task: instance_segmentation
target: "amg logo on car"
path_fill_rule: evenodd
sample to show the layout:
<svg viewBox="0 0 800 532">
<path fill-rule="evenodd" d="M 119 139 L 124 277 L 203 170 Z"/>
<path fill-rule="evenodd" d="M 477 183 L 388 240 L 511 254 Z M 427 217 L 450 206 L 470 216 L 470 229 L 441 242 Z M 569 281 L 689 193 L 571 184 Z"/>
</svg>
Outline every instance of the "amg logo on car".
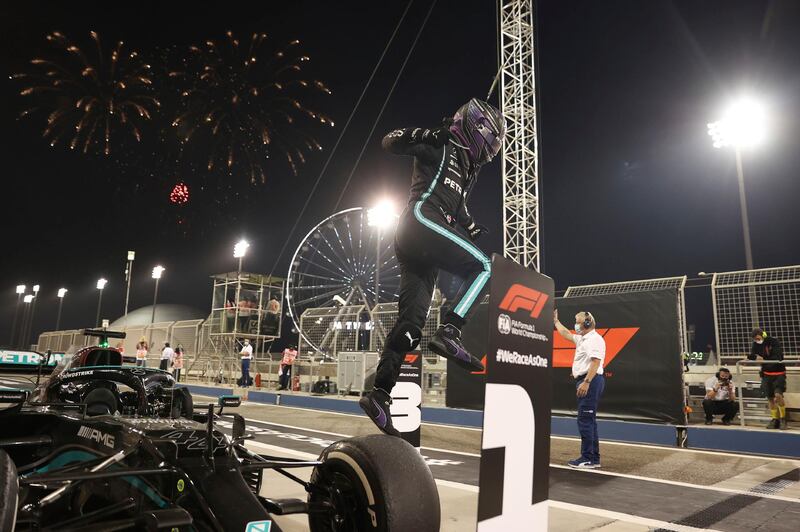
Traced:
<svg viewBox="0 0 800 532">
<path fill-rule="evenodd" d="M 107 447 L 114 448 L 115 440 L 114 436 L 86 426 L 81 426 L 78 431 L 77 436 L 85 438 L 106 445 Z"/>
<path fill-rule="evenodd" d="M 529 311 L 532 318 L 538 318 L 545 304 L 548 299 L 548 295 L 520 284 L 514 284 L 509 289 L 499 305 L 500 309 L 510 312 L 515 312 L 521 309 Z"/>
</svg>

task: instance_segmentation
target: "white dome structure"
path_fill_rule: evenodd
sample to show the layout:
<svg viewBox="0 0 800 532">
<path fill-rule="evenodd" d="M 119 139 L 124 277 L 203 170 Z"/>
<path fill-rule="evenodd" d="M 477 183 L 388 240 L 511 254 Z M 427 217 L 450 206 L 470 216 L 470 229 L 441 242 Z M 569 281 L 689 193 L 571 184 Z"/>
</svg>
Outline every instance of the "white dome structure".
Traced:
<svg viewBox="0 0 800 532">
<path fill-rule="evenodd" d="M 110 330 L 120 330 L 125 327 L 141 327 L 150 325 L 151 320 L 155 323 L 199 319 L 204 319 L 208 317 L 208 313 L 189 306 L 177 304 L 156 304 L 155 319 L 152 318 L 153 309 L 152 305 L 141 307 L 131 311 L 125 316 L 120 317 L 109 325 Z"/>
</svg>

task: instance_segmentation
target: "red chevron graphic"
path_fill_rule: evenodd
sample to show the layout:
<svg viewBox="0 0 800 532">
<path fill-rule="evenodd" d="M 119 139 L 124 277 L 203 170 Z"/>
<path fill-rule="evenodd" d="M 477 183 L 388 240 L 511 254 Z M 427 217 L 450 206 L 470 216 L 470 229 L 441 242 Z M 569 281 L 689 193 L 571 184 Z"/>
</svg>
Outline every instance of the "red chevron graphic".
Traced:
<svg viewBox="0 0 800 532">
<path fill-rule="evenodd" d="M 606 368 L 611 362 L 621 351 L 636 333 L 640 329 L 637 327 L 596 329 L 606 342 L 606 356 L 603 364 Z M 575 349 L 575 344 L 564 338 L 556 331 L 554 334 L 553 367 L 571 368 L 574 357 Z"/>
</svg>

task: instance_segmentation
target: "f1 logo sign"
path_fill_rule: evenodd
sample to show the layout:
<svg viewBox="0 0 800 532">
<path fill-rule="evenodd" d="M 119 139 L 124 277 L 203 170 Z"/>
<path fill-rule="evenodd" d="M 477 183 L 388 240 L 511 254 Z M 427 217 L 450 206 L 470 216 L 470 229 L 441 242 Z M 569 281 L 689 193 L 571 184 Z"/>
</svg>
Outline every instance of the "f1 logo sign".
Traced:
<svg viewBox="0 0 800 532">
<path fill-rule="evenodd" d="M 419 356 L 419 355 L 409 353 L 405 355 L 404 362 L 408 364 L 414 364 Z"/>
<path fill-rule="evenodd" d="M 532 318 L 538 318 L 545 304 L 548 299 L 548 295 L 527 287 L 521 284 L 514 284 L 509 289 L 499 305 L 500 309 L 510 312 L 515 312 L 521 309 L 529 311 Z"/>
</svg>

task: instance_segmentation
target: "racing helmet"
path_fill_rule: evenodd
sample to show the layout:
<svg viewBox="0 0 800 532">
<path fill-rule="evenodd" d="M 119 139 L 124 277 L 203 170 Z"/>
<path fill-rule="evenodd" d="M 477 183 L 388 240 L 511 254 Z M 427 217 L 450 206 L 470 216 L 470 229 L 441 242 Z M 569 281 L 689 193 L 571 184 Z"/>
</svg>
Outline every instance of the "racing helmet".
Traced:
<svg viewBox="0 0 800 532">
<path fill-rule="evenodd" d="M 467 149 L 473 164 L 484 164 L 490 161 L 499 152 L 506 129 L 504 118 L 500 110 L 484 101 L 474 98 L 465 103 L 455 114 L 450 130 L 457 142 Z"/>
</svg>

